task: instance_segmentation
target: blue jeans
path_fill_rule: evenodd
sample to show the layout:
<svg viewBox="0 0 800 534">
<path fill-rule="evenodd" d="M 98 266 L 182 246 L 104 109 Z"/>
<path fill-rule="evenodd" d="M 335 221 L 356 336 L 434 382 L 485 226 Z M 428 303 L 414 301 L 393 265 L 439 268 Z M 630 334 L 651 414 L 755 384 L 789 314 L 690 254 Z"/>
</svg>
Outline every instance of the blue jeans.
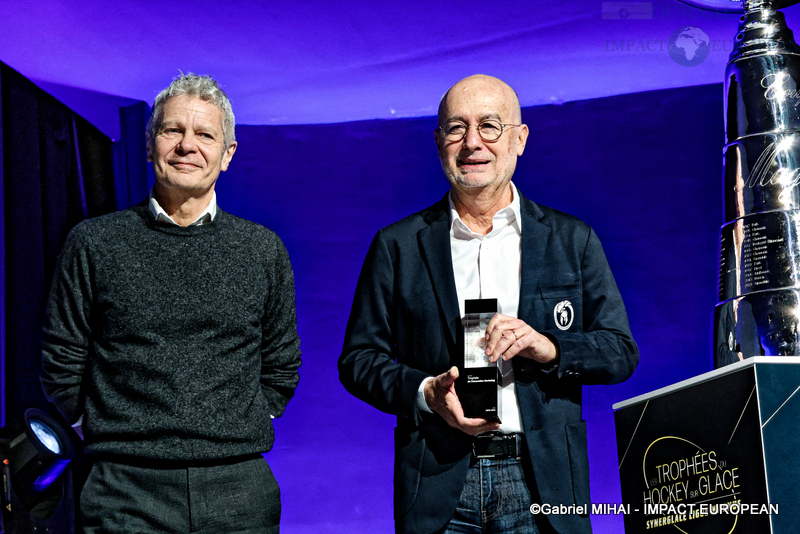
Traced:
<svg viewBox="0 0 800 534">
<path fill-rule="evenodd" d="M 531 498 L 520 460 L 512 459 L 497 460 L 491 459 L 479 459 L 470 467 L 462 494 L 454 515 L 442 534 L 454 534 L 458 533 L 473 534 L 495 533 L 500 534 L 538 534 L 533 514 L 530 513 Z"/>
</svg>

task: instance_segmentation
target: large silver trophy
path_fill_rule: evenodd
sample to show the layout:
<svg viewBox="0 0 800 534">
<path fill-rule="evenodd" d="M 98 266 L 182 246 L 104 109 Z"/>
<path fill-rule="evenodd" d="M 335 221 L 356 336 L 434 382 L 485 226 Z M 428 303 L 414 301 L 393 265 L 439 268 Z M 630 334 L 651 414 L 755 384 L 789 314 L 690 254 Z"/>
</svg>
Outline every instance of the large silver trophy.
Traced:
<svg viewBox="0 0 800 534">
<path fill-rule="evenodd" d="M 759 0 L 683 0 L 688 4 L 717 11 L 742 13 L 734 45 L 726 71 L 725 88 L 724 206 L 726 223 L 721 228 L 719 302 L 715 311 L 715 368 L 755 355 L 800 355 L 800 51 L 779 9 L 799 1 Z"/>
</svg>

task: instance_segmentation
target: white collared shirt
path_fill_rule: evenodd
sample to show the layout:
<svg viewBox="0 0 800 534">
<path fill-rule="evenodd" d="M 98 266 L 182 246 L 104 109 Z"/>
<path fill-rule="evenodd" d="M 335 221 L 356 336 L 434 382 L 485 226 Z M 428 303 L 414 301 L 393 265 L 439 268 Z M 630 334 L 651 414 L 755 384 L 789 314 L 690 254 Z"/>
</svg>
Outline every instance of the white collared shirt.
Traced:
<svg viewBox="0 0 800 534">
<path fill-rule="evenodd" d="M 453 270 L 461 317 L 465 315 L 465 300 L 495 298 L 498 302 L 498 313 L 517 318 L 519 299 L 521 266 L 521 220 L 519 194 L 515 186 L 511 183 L 513 198 L 510 205 L 500 210 L 494 215 L 492 230 L 485 236 L 472 231 L 462 222 L 450 196 L 450 241 Z M 522 424 L 515 389 L 513 370 L 509 362 L 504 362 L 502 383 L 497 386 L 501 397 L 500 418 L 500 431 L 506 433 L 522 432 Z M 430 413 L 423 392 L 427 379 L 421 384 L 418 395 L 418 407 Z"/>
<path fill-rule="evenodd" d="M 217 211 L 216 191 L 213 191 L 211 200 L 208 205 L 200 214 L 189 226 L 197 226 L 209 223 L 215 218 Z M 154 196 L 152 188 L 149 197 L 149 209 L 154 218 L 158 221 L 179 226 L 166 212 L 160 205 Z"/>
</svg>

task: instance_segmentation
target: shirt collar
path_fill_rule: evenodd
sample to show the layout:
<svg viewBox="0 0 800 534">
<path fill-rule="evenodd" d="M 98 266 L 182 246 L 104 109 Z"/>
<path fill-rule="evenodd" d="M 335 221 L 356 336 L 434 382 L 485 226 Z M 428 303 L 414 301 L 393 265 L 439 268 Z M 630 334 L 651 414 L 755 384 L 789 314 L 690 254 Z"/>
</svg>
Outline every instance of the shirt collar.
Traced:
<svg viewBox="0 0 800 534">
<path fill-rule="evenodd" d="M 211 199 L 207 207 L 200 214 L 189 226 L 199 226 L 213 221 L 217 213 L 217 209 L 216 192 L 214 191 Z M 149 209 L 154 218 L 158 221 L 174 225 L 179 226 L 166 212 L 160 205 L 153 195 L 153 190 L 152 188 L 149 197 Z"/>
<path fill-rule="evenodd" d="M 515 185 L 510 181 L 513 196 L 511 204 L 500 210 L 494 215 L 493 219 L 496 223 L 491 233 L 497 229 L 508 225 L 513 226 L 520 235 L 522 231 L 519 194 Z M 462 221 L 455 207 L 452 199 L 452 195 L 448 192 L 448 199 L 450 210 L 450 228 L 452 233 L 457 237 L 468 238 L 480 235 L 471 231 Z"/>
</svg>

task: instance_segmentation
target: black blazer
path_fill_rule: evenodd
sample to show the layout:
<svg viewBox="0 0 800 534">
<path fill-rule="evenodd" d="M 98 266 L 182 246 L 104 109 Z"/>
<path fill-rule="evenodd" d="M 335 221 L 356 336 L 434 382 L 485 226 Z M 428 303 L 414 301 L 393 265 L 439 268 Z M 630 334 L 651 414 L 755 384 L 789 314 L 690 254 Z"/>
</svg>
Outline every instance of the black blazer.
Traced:
<svg viewBox="0 0 800 534">
<path fill-rule="evenodd" d="M 456 329 L 461 325 L 452 265 L 449 236 L 449 207 L 447 196 L 431 207 L 380 230 L 372 242 L 358 282 L 339 363 L 340 380 L 349 392 L 382 411 L 398 415 L 395 433 L 395 519 L 397 533 L 432 533 L 442 528 L 455 511 L 466 478 L 471 448 L 471 437 L 448 426 L 440 416 L 418 410 L 415 399 L 422 379 L 441 374 L 457 361 Z M 518 317 L 556 342 L 560 357 L 558 368 L 548 370 L 533 361 L 520 357 L 513 358 L 517 393 L 534 479 L 527 483 L 543 504 L 589 504 L 589 476 L 585 424 L 581 416 L 581 385 L 586 384 L 612 384 L 628 379 L 638 362 L 638 349 L 631 335 L 624 306 L 598 238 L 588 225 L 567 214 L 535 204 L 521 196 L 521 281 Z M 591 532 L 589 515 L 553 515 L 548 518 L 556 531 L 571 534 Z M 564 331 L 556 324 L 555 306 L 568 300 L 574 313 L 570 327 Z"/>
</svg>

